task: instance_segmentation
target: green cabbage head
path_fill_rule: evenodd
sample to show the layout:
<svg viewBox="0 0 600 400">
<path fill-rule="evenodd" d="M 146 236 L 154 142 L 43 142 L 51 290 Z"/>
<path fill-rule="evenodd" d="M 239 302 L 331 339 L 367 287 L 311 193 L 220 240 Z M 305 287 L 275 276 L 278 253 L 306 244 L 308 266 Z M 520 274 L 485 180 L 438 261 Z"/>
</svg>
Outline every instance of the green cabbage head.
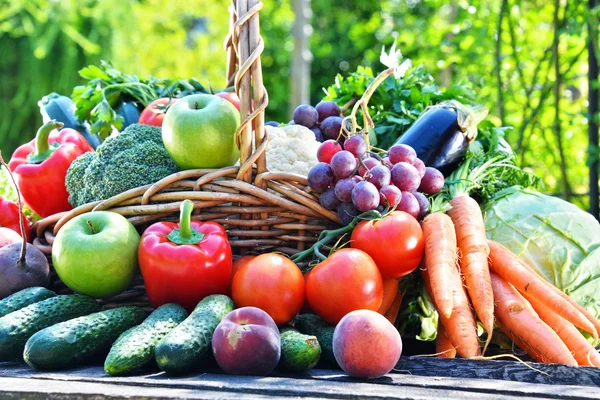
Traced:
<svg viewBox="0 0 600 400">
<path fill-rule="evenodd" d="M 592 215 L 583 211 L 576 206 L 561 199 L 545 195 L 529 189 L 511 187 L 498 193 L 491 207 L 486 214 L 485 224 L 488 237 L 508 247 L 524 261 L 539 272 L 544 278 L 569 295 L 578 303 L 600 318 L 600 224 Z"/>
</svg>

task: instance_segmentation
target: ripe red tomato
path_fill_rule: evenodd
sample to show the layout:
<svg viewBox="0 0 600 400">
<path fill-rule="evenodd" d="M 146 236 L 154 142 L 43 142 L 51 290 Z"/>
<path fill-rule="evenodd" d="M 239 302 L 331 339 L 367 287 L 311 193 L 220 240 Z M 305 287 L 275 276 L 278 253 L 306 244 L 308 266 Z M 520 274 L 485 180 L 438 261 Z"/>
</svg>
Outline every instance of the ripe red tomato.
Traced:
<svg viewBox="0 0 600 400">
<path fill-rule="evenodd" d="M 236 107 L 239 112 L 240 110 L 240 100 L 238 96 L 235 92 L 219 92 L 215 94 L 215 95 L 227 100 Z"/>
<path fill-rule="evenodd" d="M 407 275 L 416 269 L 422 258 L 424 250 L 424 239 L 422 229 L 416 219 L 406 212 L 396 211 L 379 220 L 369 221 L 362 221 L 354 229 L 351 236 L 351 247 L 362 250 L 372 257 L 379 269 L 383 278 L 396 278 Z"/>
<path fill-rule="evenodd" d="M 268 313 L 278 325 L 285 324 L 298 314 L 303 305 L 305 296 L 304 278 L 299 268 L 289 259 L 281 255 L 273 253 L 267 253 L 256 257 L 245 264 L 234 275 L 232 285 L 232 297 L 237 307 L 253 306 L 261 309 Z"/>
<path fill-rule="evenodd" d="M 166 106 L 174 103 L 180 99 L 177 98 L 159 98 L 150 103 L 142 112 L 138 120 L 138 123 L 143 124 L 161 127 L 165 116 L 166 110 Z"/>
<path fill-rule="evenodd" d="M 347 313 L 361 309 L 366 309 L 377 311 L 381 304 L 383 297 L 383 287 L 381 275 L 377 267 L 369 255 L 360 250 L 347 248 L 335 252 L 309 272 L 306 279 L 306 296 L 310 305 L 317 315 L 332 324 L 337 324 Z"/>
<path fill-rule="evenodd" d="M 233 262 L 232 269 L 232 278 L 239 269 L 245 265 L 251 260 L 257 257 L 253 255 L 246 255 L 239 258 Z"/>
</svg>

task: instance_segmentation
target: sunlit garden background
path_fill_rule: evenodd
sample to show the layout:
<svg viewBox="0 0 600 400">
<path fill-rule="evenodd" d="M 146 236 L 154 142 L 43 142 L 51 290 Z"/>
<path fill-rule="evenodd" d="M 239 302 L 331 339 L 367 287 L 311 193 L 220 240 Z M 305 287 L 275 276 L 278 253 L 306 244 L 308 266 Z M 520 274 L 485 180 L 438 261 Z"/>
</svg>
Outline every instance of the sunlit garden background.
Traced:
<svg viewBox="0 0 600 400">
<path fill-rule="evenodd" d="M 315 104 L 326 95 L 323 89 L 333 85 L 337 74 L 345 77 L 363 67 L 370 68 L 376 73 L 384 67 L 378 62 L 382 46 L 390 46 L 395 40 L 405 56 L 412 59 L 414 65 L 422 64 L 440 86 L 468 93 L 472 90 L 476 101 L 488 107 L 497 126 L 511 126 L 504 131 L 521 165 L 536 172 L 543 180 L 543 191 L 565 198 L 587 210 L 590 203 L 589 166 L 598 159 L 599 149 L 588 143 L 588 44 L 597 49 L 597 20 L 587 1 L 501 0 L 406 0 L 356 1 L 315 0 L 311 1 L 265 0 L 260 20 L 266 47 L 262 60 L 266 86 L 270 97 L 267 120 L 288 121 L 295 106 L 303 102 Z M 108 59 L 121 71 L 140 76 L 195 78 L 215 90 L 224 88 L 226 59 L 222 43 L 228 31 L 229 17 L 226 0 L 191 0 L 183 1 L 147 0 L 0 0 L 0 142 L 2 151 L 9 155 L 21 142 L 33 137 L 41 122 L 37 101 L 51 92 L 70 95 L 75 86 L 83 82 L 76 71 L 87 65 Z M 310 80 L 300 77 L 291 67 L 297 61 L 310 66 Z M 310 41 L 300 60 L 294 56 L 295 43 L 304 38 Z M 297 14 L 302 24 L 294 26 Z"/>
</svg>

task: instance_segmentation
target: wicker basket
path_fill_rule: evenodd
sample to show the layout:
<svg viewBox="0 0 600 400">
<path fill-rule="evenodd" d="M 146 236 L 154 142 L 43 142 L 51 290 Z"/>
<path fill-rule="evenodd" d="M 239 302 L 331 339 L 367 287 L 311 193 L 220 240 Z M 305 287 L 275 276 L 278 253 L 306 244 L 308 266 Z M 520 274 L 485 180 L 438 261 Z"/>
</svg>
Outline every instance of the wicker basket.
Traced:
<svg viewBox="0 0 600 400">
<path fill-rule="evenodd" d="M 86 204 L 70 211 L 51 216 L 35 224 L 36 238 L 33 244 L 50 257 L 55 236 L 64 224 L 77 215 L 91 211 L 108 210 L 124 215 L 141 231 L 151 223 L 161 220 L 178 220 L 180 203 L 187 198 L 194 202 L 193 220 L 210 220 L 222 224 L 227 231 L 235 255 L 249 251 L 259 253 L 274 251 L 293 254 L 315 242 L 320 232 L 339 223 L 337 215 L 321 206 L 316 195 L 310 192 L 305 176 L 289 173 L 269 172 L 265 153 L 267 142 L 264 125 L 264 112 L 268 103 L 268 96 L 263 84 L 260 58 L 264 45 L 259 26 L 259 12 L 263 5 L 259 0 L 238 0 L 230 8 L 230 32 L 224 43 L 228 53 L 227 72 L 228 87 L 233 84 L 240 99 L 242 122 L 236 134 L 236 142 L 240 150 L 240 167 L 228 167 L 220 169 L 204 169 L 181 171 L 153 184 L 131 190 L 104 201 Z M 126 304 L 149 305 L 141 276 L 138 274 L 131 289 L 115 297 L 102 301 L 110 307 Z M 54 275 L 54 288 L 61 292 L 69 292 Z"/>
</svg>

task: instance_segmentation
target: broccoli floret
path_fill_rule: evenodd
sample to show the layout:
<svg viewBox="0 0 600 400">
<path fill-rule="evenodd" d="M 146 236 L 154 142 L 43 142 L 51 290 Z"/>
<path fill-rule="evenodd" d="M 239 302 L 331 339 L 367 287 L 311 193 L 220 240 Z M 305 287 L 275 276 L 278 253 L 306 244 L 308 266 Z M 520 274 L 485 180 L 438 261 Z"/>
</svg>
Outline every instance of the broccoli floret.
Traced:
<svg viewBox="0 0 600 400">
<path fill-rule="evenodd" d="M 67 172 L 65 183 L 66 184 L 66 188 L 69 194 L 68 201 L 74 208 L 91 201 L 92 198 L 86 190 L 85 191 L 84 178 L 88 167 L 92 161 L 96 159 L 96 154 L 92 152 L 87 152 L 74 160 L 71 164 Z"/>
<path fill-rule="evenodd" d="M 73 199 L 73 206 L 84 204 L 87 202 L 107 199 L 126 191 L 137 187 L 153 183 L 180 170 L 167 152 L 162 141 L 161 128 L 133 123 L 118 135 L 110 137 L 100 146 L 87 163 L 84 174 L 73 171 L 71 181 L 77 180 L 78 184 L 67 183 L 67 189 Z"/>
</svg>

